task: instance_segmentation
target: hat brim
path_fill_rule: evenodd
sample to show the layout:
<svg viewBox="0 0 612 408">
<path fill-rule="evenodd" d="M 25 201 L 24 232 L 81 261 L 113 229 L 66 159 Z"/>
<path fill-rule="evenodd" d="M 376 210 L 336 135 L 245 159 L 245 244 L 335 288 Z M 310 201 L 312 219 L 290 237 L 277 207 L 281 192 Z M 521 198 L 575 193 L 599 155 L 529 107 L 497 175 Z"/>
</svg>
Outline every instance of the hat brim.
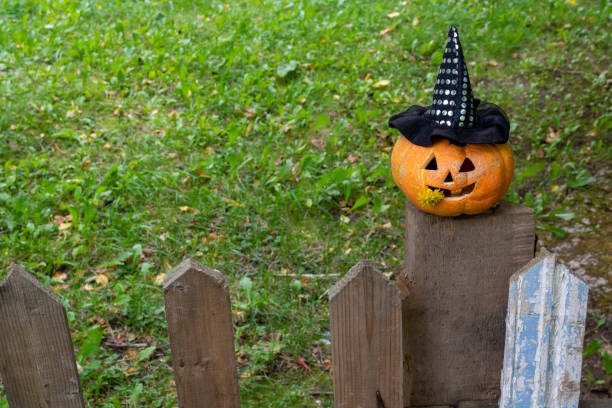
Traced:
<svg viewBox="0 0 612 408">
<path fill-rule="evenodd" d="M 442 137 L 448 139 L 457 144 L 502 144 L 508 142 L 510 126 L 508 118 L 501 108 L 494 104 L 486 102 L 481 102 L 474 97 L 476 108 L 476 118 L 474 128 L 450 128 L 441 126 L 424 116 L 425 111 L 430 108 L 414 105 L 403 112 L 392 116 L 389 121 L 389 126 L 398 129 L 408 140 L 414 144 L 426 147 L 432 146 L 435 137 Z"/>
</svg>

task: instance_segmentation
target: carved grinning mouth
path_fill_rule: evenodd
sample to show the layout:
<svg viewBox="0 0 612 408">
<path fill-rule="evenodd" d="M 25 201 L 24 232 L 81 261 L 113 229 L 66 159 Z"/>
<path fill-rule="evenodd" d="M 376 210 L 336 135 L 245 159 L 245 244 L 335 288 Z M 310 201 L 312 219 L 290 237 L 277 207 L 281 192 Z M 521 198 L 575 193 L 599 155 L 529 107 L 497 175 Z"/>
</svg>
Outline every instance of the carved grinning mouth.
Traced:
<svg viewBox="0 0 612 408">
<path fill-rule="evenodd" d="M 431 190 L 437 190 L 435 189 L 442 191 L 445 197 L 445 199 L 452 200 L 456 200 L 468 195 L 473 192 L 475 186 L 475 182 L 471 184 L 461 189 L 462 190 L 458 193 L 454 194 L 449 190 L 444 188 L 429 186 L 430 185 L 426 186 Z"/>
</svg>

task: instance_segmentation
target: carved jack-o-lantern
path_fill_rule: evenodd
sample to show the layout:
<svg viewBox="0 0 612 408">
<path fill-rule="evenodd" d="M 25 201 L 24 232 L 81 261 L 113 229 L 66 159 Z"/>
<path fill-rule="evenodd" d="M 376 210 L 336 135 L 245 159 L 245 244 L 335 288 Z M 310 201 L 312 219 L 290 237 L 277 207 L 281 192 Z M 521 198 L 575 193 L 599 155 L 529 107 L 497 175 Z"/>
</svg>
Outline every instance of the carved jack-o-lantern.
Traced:
<svg viewBox="0 0 612 408">
<path fill-rule="evenodd" d="M 512 153 L 507 143 L 509 136 L 509 122 L 504 112 L 496 105 L 474 98 L 462 50 L 455 27 L 451 27 L 434 89 L 433 101 L 429 107 L 413 106 L 405 111 L 390 118 L 389 125 L 403 133 L 394 148 L 391 159 L 393 177 L 396 183 L 413 204 L 424 211 L 443 216 L 480 213 L 495 205 L 507 191 L 513 174 L 513 162 Z"/>
<path fill-rule="evenodd" d="M 423 211 L 443 216 L 456 216 L 462 214 L 475 214 L 483 212 L 497 203 L 508 189 L 512 176 L 514 167 L 512 154 L 508 144 L 470 144 L 463 146 L 450 143 L 447 139 L 437 139 L 431 147 L 424 147 L 411 143 L 404 137 L 400 137 L 393 150 L 391 161 L 392 174 L 395 182 L 413 204 Z M 424 202 L 418 196 L 427 190 L 439 190 L 445 197 L 432 205 Z"/>
</svg>

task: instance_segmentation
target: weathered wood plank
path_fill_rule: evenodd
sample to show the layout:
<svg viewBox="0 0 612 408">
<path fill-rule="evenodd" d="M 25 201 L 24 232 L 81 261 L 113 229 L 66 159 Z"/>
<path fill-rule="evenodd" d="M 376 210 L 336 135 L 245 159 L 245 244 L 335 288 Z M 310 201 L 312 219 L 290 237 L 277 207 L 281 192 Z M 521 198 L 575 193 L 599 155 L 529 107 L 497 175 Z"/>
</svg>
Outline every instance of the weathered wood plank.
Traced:
<svg viewBox="0 0 612 408">
<path fill-rule="evenodd" d="M 612 399 L 602 399 L 598 400 L 584 400 L 579 402 L 579 408 L 612 408 Z"/>
<path fill-rule="evenodd" d="M 190 259 L 186 259 L 169 273 L 164 280 L 164 294 L 166 305 L 166 314 L 172 352 L 172 363 L 174 371 L 180 408 L 212 407 L 219 408 L 236 408 L 240 406 L 234 344 L 234 336 L 230 302 L 226 277 L 218 271 L 207 268 Z"/>
<path fill-rule="evenodd" d="M 0 285 L 0 374 L 4 384 L 9 406 L 16 408 L 80 408 L 85 406 L 81 392 L 72 343 L 65 310 L 59 298 L 19 266 L 14 266 Z"/>
<path fill-rule="evenodd" d="M 498 408 L 498 404 L 495 400 L 495 402 L 487 401 L 466 401 L 464 402 L 460 402 L 457 406 L 457 408 Z"/>
<path fill-rule="evenodd" d="M 530 262 L 513 276 L 510 281 L 504 366 L 502 374 L 502 393 L 499 408 L 517 408 L 539 406 L 562 408 L 577 408 L 579 402 L 582 359 L 582 349 L 587 307 L 588 287 L 561 265 L 557 264 L 554 255 L 546 253 Z"/>
<path fill-rule="evenodd" d="M 334 393 L 334 407 L 339 408 L 372 408 L 377 407 L 376 391 L 380 391 L 385 408 L 402 408 L 410 404 L 404 395 L 405 380 L 410 380 L 404 376 L 403 365 L 405 357 L 405 347 L 403 343 L 401 296 L 399 290 L 382 275 L 371 261 L 359 261 L 330 291 L 330 308 Z"/>
<path fill-rule="evenodd" d="M 412 402 L 416 405 L 454 405 L 459 401 L 496 401 L 500 394 L 500 374 L 503 363 L 506 303 L 509 277 L 533 257 L 535 237 L 535 213 L 529 208 L 503 201 L 498 207 L 476 216 L 440 217 L 421 212 L 408 202 L 406 212 L 405 268 L 398 282 L 403 292 L 410 294 L 405 303 L 405 322 L 414 375 L 412 390 Z"/>
</svg>

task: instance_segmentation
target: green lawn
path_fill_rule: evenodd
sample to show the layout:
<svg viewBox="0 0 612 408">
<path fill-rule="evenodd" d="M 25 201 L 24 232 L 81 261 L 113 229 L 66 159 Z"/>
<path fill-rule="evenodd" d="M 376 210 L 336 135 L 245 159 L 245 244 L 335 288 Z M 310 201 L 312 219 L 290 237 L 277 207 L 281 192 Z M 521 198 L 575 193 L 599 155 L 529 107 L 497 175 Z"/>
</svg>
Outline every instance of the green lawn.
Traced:
<svg viewBox="0 0 612 408">
<path fill-rule="evenodd" d="M 335 280 L 324 275 L 345 272 L 361 258 L 374 259 L 384 272 L 397 275 L 402 260 L 404 197 L 390 177 L 390 151 L 399 134 L 387 128 L 387 118 L 414 103 L 429 104 L 449 25 L 458 26 L 476 96 L 500 104 L 512 118 L 511 144 L 518 165 L 508 199 L 536 208 L 543 242 L 570 242 L 573 222 L 584 218 L 603 219 L 603 234 L 611 232 L 607 164 L 611 159 L 612 5 L 607 1 L 438 1 L 260 0 L 234 2 L 171 0 L 4 0 L 0 10 L 0 278 L 11 263 L 21 264 L 56 291 L 67 307 L 86 397 L 92 407 L 176 407 L 160 278 L 187 255 L 230 276 L 244 407 L 330 407 L 329 323 L 326 291 Z M 610 293 L 596 295 L 598 317 L 611 311 Z M 601 370 L 594 372 L 589 386 L 611 386 Z M 120 341 L 134 345 L 118 351 L 107 344 Z M 295 361 L 301 356 L 313 370 L 309 373 Z M 316 280 L 282 275 L 321 274 Z"/>
</svg>

